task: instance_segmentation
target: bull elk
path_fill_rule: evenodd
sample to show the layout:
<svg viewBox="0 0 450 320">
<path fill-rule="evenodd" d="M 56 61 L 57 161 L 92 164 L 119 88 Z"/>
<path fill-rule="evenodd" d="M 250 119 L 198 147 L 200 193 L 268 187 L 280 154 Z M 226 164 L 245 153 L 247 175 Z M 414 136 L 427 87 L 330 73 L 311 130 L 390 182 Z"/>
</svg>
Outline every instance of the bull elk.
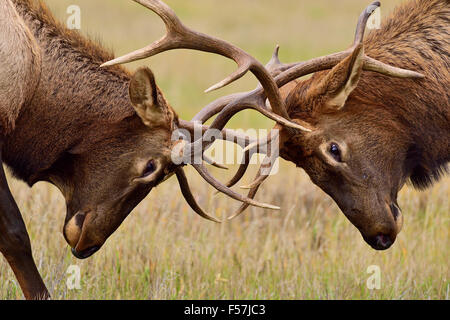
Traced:
<svg viewBox="0 0 450 320">
<path fill-rule="evenodd" d="M 417 188 L 424 190 L 449 170 L 447 164 L 450 158 L 450 62 L 449 57 L 450 45 L 449 0 L 412 0 L 397 9 L 389 19 L 385 20 L 380 29 L 372 32 L 364 41 L 365 28 L 369 17 L 380 4 L 376 1 L 364 10 L 358 21 L 354 43 L 348 50 L 303 62 L 283 65 L 278 58 L 278 47 L 266 68 L 271 73 L 270 85 L 260 86 L 251 92 L 233 94 L 210 104 L 193 118 L 197 121 L 204 122 L 217 115 L 209 129 L 222 129 L 237 111 L 252 107 L 264 114 L 271 111 L 290 123 L 297 123 L 299 127 L 288 126 L 275 118 L 281 157 L 304 169 L 315 184 L 332 197 L 346 216 L 359 230 L 366 242 L 377 250 L 387 249 L 393 244 L 402 227 L 403 217 L 397 201 L 398 192 L 408 180 Z M 173 48 L 198 48 L 188 45 L 192 33 L 180 24 L 171 11 L 158 0 L 134 0 L 159 14 L 166 24 L 168 32 L 165 38 L 147 47 L 111 61 L 106 65 L 111 65 L 139 60 Z M 252 154 L 259 152 L 260 145 L 275 137 L 271 136 L 263 142 L 256 142 L 246 147 L 243 162 L 234 177 L 227 184 L 228 188 L 234 185 L 244 176 Z M 254 60 L 249 64 L 238 60 L 240 69 L 212 90 L 238 78 L 260 64 Z M 261 167 L 253 183 L 245 187 L 250 189 L 248 197 L 254 198 L 261 184 L 268 176 L 268 170 Z M 279 89 L 287 85 L 289 91 L 286 99 L 282 101 Z M 211 143 L 200 139 L 194 143 L 205 148 Z M 249 206 L 244 204 L 230 219 L 239 215 Z M 298 79 L 313 73 L 309 79 Z M 270 107 L 264 102 L 269 99 Z"/>
<path fill-rule="evenodd" d="M 183 170 L 184 163 L 177 160 L 186 156 L 183 150 L 190 150 L 191 142 L 172 137 L 185 137 L 177 132 L 182 129 L 192 132 L 196 127 L 195 123 L 179 119 L 156 84 L 154 74 L 147 68 L 140 68 L 133 76 L 122 67 L 100 68 L 102 63 L 113 57 L 97 44 L 58 23 L 40 0 L 8 0 L 0 2 L 0 131 L 1 159 L 12 171 L 14 175 L 31 186 L 40 180 L 56 185 L 65 197 L 67 210 L 63 233 L 75 256 L 82 259 L 89 257 L 99 249 L 139 202 L 157 185 L 175 174 L 179 182 L 183 196 L 195 212 L 206 219 L 221 222 L 206 213 L 196 202 Z M 9 189 L 3 168 L 0 167 L 0 249 L 14 272 L 26 299 L 48 298 L 49 294 L 33 260 L 30 240 L 20 212 Z M 247 66 L 261 81 L 266 89 L 278 94 L 278 89 L 266 69 L 243 51 L 227 42 L 192 31 L 183 43 L 196 49 L 220 54 Z M 219 191 L 243 203 L 271 209 L 280 209 L 275 206 L 258 202 L 233 191 L 215 179 L 201 162 L 192 164 L 202 177 Z M 222 138 L 240 143 L 244 147 L 255 141 L 234 131 L 224 129 Z M 269 111 L 263 113 L 286 125 L 295 128 L 301 127 Z M 156 2 L 159 10 L 167 9 L 163 4 Z M 201 149 L 202 160 L 216 164 L 204 157 Z M 205 125 L 200 131 L 209 131 Z"/>
<path fill-rule="evenodd" d="M 346 140 L 345 127 L 357 138 L 358 129 L 367 133 L 363 119 L 374 121 L 373 128 L 386 130 L 383 124 L 388 124 L 402 133 L 400 143 L 408 137 L 408 120 L 417 116 L 412 112 L 395 127 L 397 116 L 378 123 L 376 117 L 381 111 L 387 118 L 389 107 L 405 92 L 404 82 L 418 91 L 428 89 L 432 94 L 447 84 L 448 76 L 439 86 L 437 80 L 401 80 L 389 78 L 423 78 L 422 74 L 391 66 L 364 55 L 362 40 L 369 10 L 361 16 L 354 46 L 345 52 L 305 62 L 288 65 L 281 64 L 276 55 L 266 67 L 241 49 L 228 43 L 185 27 L 170 8 L 159 0 L 134 0 L 160 15 L 169 30 L 163 39 L 143 49 L 98 66 L 112 57 L 103 48 L 58 24 L 39 0 L 7 0 L 0 3 L 1 47 L 0 106 L 2 161 L 9 166 L 17 177 L 32 185 L 38 181 L 47 181 L 57 186 L 66 198 L 67 212 L 63 233 L 76 258 L 85 258 L 97 251 L 137 204 L 157 185 L 175 173 L 184 196 L 193 210 L 203 217 L 216 221 L 199 207 L 190 190 L 182 168 L 186 161 L 178 165 L 174 158 L 190 159 L 200 154 L 205 161 L 215 164 L 202 156 L 214 140 L 210 135 L 214 128 L 223 131 L 225 139 L 237 142 L 246 149 L 245 158 L 258 150 L 261 143 L 224 128 L 229 119 L 241 110 L 252 108 L 275 121 L 281 130 L 280 136 L 282 156 L 304 168 L 316 183 L 333 196 L 346 214 L 359 210 L 359 219 L 350 218 L 366 237 L 368 230 L 395 225 L 393 214 L 367 212 L 368 199 L 358 199 L 357 187 L 362 188 L 370 198 L 369 188 L 381 188 L 379 176 L 390 177 L 395 168 L 375 157 L 365 157 L 355 149 L 365 141 Z M 194 49 L 222 55 L 237 62 L 238 70 L 210 90 L 217 89 L 238 79 L 250 70 L 261 83 L 254 91 L 223 97 L 204 108 L 193 120 L 202 123 L 218 113 L 210 127 L 202 126 L 202 139 L 190 141 L 172 139 L 178 128 L 193 131 L 195 124 L 180 119 L 166 101 L 156 84 L 154 76 L 148 68 L 141 68 L 133 76 L 123 68 L 110 66 L 140 59 L 176 48 Z M 10 192 L 2 168 L 0 186 L 0 250 L 12 267 L 26 298 L 45 298 L 49 295 L 33 261 L 30 242 L 20 213 Z M 250 205 L 276 209 L 276 207 L 253 200 L 258 188 L 267 176 L 260 171 L 246 198 L 228 188 L 240 181 L 249 163 L 245 161 L 234 178 L 226 186 L 213 178 L 203 164 L 192 164 L 204 179 L 218 190 L 243 203 L 237 214 Z M 354 94 L 369 75 L 362 74 L 362 70 L 380 73 L 389 77 L 369 73 L 371 77 L 390 88 L 389 95 L 374 103 L 369 99 L 384 92 L 371 85 L 368 97 L 358 101 L 368 105 L 357 109 L 359 118 L 356 123 L 348 110 Z M 285 102 L 278 88 L 306 74 L 333 68 L 329 73 L 317 73 L 312 79 L 300 82 Z M 393 64 L 419 68 L 427 77 L 439 72 L 423 70 L 426 66 L 415 65 L 411 60 L 385 58 L 381 47 L 372 56 Z M 424 143 L 410 150 L 409 170 L 417 170 L 425 156 Z M 378 135 L 362 135 L 360 139 L 369 138 L 369 154 L 385 155 L 385 142 L 374 140 Z M 436 110 L 444 111 L 443 129 L 437 136 L 448 136 L 448 114 L 435 102 Z M 370 106 L 376 116 L 364 116 Z M 345 188 L 333 191 L 339 180 Z M 394 161 L 399 148 L 387 158 Z M 393 92 L 393 83 L 403 91 Z M 301 100 L 301 94 L 306 92 L 308 100 Z M 391 234 L 382 229 L 376 235 Z M 414 91 L 411 99 L 419 99 Z M 416 134 L 425 130 L 419 126 Z M 407 110 L 405 104 L 398 109 Z M 351 203 L 348 208 L 340 204 Z"/>
</svg>

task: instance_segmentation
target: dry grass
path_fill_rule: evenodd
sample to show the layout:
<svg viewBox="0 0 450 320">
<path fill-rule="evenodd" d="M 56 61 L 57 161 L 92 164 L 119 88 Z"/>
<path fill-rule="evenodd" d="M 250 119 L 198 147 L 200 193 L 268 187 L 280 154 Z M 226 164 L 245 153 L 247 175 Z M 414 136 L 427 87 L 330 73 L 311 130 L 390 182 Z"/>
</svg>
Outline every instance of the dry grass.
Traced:
<svg viewBox="0 0 450 320">
<path fill-rule="evenodd" d="M 31 189 L 10 178 L 11 189 L 23 214 L 31 237 L 35 259 L 47 285 L 55 299 L 351 299 L 449 299 L 450 286 L 448 264 L 449 247 L 450 178 L 446 178 L 429 190 L 421 193 L 405 186 L 398 199 L 405 216 L 404 229 L 392 248 L 384 252 L 375 251 L 365 244 L 358 232 L 345 218 L 330 198 L 312 184 L 303 172 L 284 161 L 278 174 L 270 178 L 257 198 L 283 206 L 280 213 L 251 208 L 242 218 L 220 225 L 200 219 L 192 212 L 182 198 L 174 177 L 154 190 L 133 212 L 99 252 L 86 261 L 77 260 L 72 255 L 61 233 L 65 212 L 65 202 L 57 189 L 45 183 L 39 183 Z M 298 60 L 342 49 L 350 43 L 356 18 L 365 3 L 355 0 L 338 1 L 239 1 L 174 0 L 168 1 L 189 25 L 230 40 L 248 50 L 262 60 L 267 60 L 276 41 L 282 45 L 282 56 L 286 61 Z M 129 1 L 48 0 L 58 17 L 64 17 L 67 4 L 78 4 L 82 7 L 83 31 L 101 35 L 103 42 L 116 47 L 118 55 L 158 38 L 163 29 L 158 20 Z M 215 97 L 200 92 L 232 70 L 234 65 L 214 56 L 185 52 L 173 52 L 151 59 L 148 63 L 154 70 L 164 91 L 183 118 L 188 118 L 203 105 Z M 221 196 L 216 196 L 192 170 L 189 174 L 201 203 L 217 216 L 228 216 L 238 205 Z M 21 299 L 23 294 L 16 287 L 14 277 L 4 259 L 0 259 L 0 297 L 4 299 Z M 67 268 L 75 263 L 81 270 L 81 290 L 67 290 Z M 381 270 L 381 290 L 369 290 L 366 285 L 369 265 L 378 265 Z M 237 125 L 269 127 L 271 123 L 247 112 L 232 124 Z M 253 87 L 255 82 L 248 76 L 244 81 L 219 93 Z M 383 1 L 386 13 L 398 1 Z M 215 171 L 218 176 L 224 178 L 223 173 Z"/>
<path fill-rule="evenodd" d="M 76 260 L 71 254 L 61 233 L 65 207 L 63 198 L 56 189 L 43 183 L 30 190 L 21 183 L 13 182 L 12 189 L 23 213 L 31 236 L 35 257 L 44 278 L 55 298 L 92 299 L 303 299 L 368 299 L 372 298 L 393 299 L 449 299 L 448 251 L 449 245 L 449 178 L 422 194 L 406 187 L 401 193 L 399 200 L 405 214 L 405 226 L 394 246 L 386 252 L 376 252 L 364 243 L 357 230 L 346 220 L 332 200 L 311 184 L 308 178 L 293 166 L 283 164 L 279 174 L 270 178 L 258 198 L 281 205 L 285 209 L 278 213 L 253 208 L 244 216 L 232 222 L 220 225 L 205 221 L 193 214 L 182 198 L 175 179 L 171 179 L 153 191 L 133 212 L 99 252 L 86 261 Z M 221 196 L 214 197 L 213 190 L 201 183 L 196 174 L 192 172 L 191 179 L 199 182 L 196 191 L 200 201 L 218 216 L 229 215 L 236 204 Z M 0 296 L 4 298 L 22 298 L 21 294 L 9 280 L 15 278 L 3 260 L 0 264 Z M 74 263 L 81 268 L 82 290 L 68 290 L 66 286 L 67 268 Z M 382 286 L 380 290 L 368 290 L 366 286 L 368 265 L 378 265 L 382 273 Z"/>
</svg>

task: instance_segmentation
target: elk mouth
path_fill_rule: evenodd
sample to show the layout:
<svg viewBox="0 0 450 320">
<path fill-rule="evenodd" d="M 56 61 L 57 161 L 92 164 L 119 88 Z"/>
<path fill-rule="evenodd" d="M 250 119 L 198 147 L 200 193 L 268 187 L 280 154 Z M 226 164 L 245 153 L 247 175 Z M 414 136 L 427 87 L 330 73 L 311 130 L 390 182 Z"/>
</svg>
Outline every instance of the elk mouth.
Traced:
<svg viewBox="0 0 450 320">
<path fill-rule="evenodd" d="M 71 251 L 74 256 L 79 259 L 85 259 L 91 256 L 100 249 L 100 246 L 94 246 L 79 252 L 74 249 L 76 248 L 72 248 Z"/>
<path fill-rule="evenodd" d="M 354 208 L 348 211 L 350 213 L 347 216 L 352 223 L 360 232 L 365 242 L 371 246 L 374 250 L 388 250 L 394 243 L 403 226 L 403 216 L 401 210 L 396 201 L 386 201 L 378 212 L 377 216 L 382 222 L 378 222 L 375 220 L 368 220 L 367 210 L 361 210 Z"/>
</svg>

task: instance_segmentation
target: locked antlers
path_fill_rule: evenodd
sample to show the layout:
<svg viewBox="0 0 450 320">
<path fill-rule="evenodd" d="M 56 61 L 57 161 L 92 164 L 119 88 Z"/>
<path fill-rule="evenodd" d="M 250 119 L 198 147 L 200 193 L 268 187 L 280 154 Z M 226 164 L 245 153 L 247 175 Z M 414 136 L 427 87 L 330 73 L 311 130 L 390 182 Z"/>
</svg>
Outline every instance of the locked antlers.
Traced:
<svg viewBox="0 0 450 320">
<path fill-rule="evenodd" d="M 364 10 L 358 21 L 354 42 L 352 47 L 344 51 L 298 63 L 284 64 L 279 61 L 277 47 L 271 60 L 265 67 L 257 60 L 241 49 L 223 40 L 192 30 L 184 25 L 169 6 L 159 0 L 133 0 L 156 13 L 166 25 L 167 33 L 163 38 L 143 48 L 105 63 L 103 67 L 130 62 L 146 58 L 170 50 L 183 48 L 219 54 L 236 62 L 238 69 L 225 79 L 206 90 L 207 92 L 221 88 L 239 79 L 249 71 L 253 73 L 259 81 L 260 85 L 253 91 L 234 94 L 218 99 L 204 108 L 194 117 L 193 121 L 201 124 L 217 114 L 210 127 L 204 127 L 202 138 L 183 145 L 182 155 L 186 160 L 201 156 L 204 160 L 203 153 L 216 139 L 212 133 L 215 130 L 223 130 L 229 120 L 236 114 L 245 109 L 252 109 L 256 110 L 289 130 L 299 130 L 303 132 L 308 132 L 314 130 L 312 126 L 300 120 L 291 121 L 280 93 L 279 88 L 296 79 L 312 73 L 332 68 L 351 54 L 355 48 L 362 46 L 365 29 L 368 20 L 371 15 L 380 5 L 378 1 L 373 3 Z M 254 182 L 248 186 L 250 190 L 247 198 L 236 193 L 229 188 L 240 180 L 245 173 L 252 155 L 260 150 L 263 145 L 277 138 L 276 134 L 262 141 L 252 141 L 248 138 L 244 138 L 241 146 L 245 148 L 244 161 L 236 174 L 225 186 L 211 176 L 202 164 L 192 164 L 204 179 L 218 190 L 244 203 L 234 216 L 239 215 L 248 205 L 252 205 L 274 209 L 274 206 L 259 203 L 253 200 L 257 190 L 261 184 L 268 176 L 267 169 L 273 165 L 273 156 L 268 154 Z M 376 72 L 393 77 L 408 78 L 423 78 L 420 73 L 391 66 L 364 55 L 363 70 Z M 181 168 L 176 170 L 177 177 L 183 190 L 188 190 L 187 180 Z M 204 212 L 194 203 L 193 197 L 188 195 L 187 199 L 196 212 L 203 216 Z M 193 123 L 182 122 L 181 127 L 192 128 Z M 183 191 L 186 197 L 188 191 Z M 270 106 L 265 103 L 267 99 Z M 230 136 L 234 135 L 229 130 Z"/>
</svg>

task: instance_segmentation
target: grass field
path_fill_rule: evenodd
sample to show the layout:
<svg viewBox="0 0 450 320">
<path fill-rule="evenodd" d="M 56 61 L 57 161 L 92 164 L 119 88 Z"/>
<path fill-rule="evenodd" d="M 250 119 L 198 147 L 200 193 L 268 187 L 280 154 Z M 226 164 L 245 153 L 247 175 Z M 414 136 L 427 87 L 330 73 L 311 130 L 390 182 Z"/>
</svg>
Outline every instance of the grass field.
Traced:
<svg viewBox="0 0 450 320">
<path fill-rule="evenodd" d="M 56 188 L 46 183 L 38 183 L 32 189 L 14 179 L 9 179 L 12 191 L 24 216 L 32 242 L 34 256 L 44 280 L 55 299 L 373 299 L 450 299 L 449 257 L 450 178 L 446 177 L 432 188 L 420 193 L 407 186 L 400 193 L 399 202 L 404 214 L 404 227 L 392 249 L 380 252 L 371 249 L 330 198 L 312 184 L 304 172 L 283 161 L 279 173 L 268 179 L 257 199 L 282 206 L 280 213 L 253 208 L 237 220 L 218 225 L 199 218 L 187 205 L 178 190 L 176 179 L 172 178 L 154 190 L 132 213 L 98 253 L 83 262 L 73 257 L 62 235 L 65 212 L 65 200 Z M 301 60 L 344 49 L 351 43 L 358 14 L 369 1 L 351 0 L 332 1 L 256 0 L 167 0 L 186 24 L 233 42 L 263 61 L 268 60 L 275 45 L 281 44 L 281 58 L 285 61 Z M 203 106 L 219 95 L 253 88 L 257 82 L 250 76 L 215 94 L 203 94 L 203 90 L 233 71 L 236 65 L 220 57 L 188 51 L 175 51 L 130 66 L 146 64 L 152 68 L 163 91 L 182 118 L 189 119 Z M 66 9 L 69 4 L 78 4 L 82 11 L 82 32 L 99 38 L 119 55 L 144 45 L 160 37 L 165 29 L 156 16 L 128 0 L 47 0 L 55 15 L 63 21 L 67 18 Z M 239 206 L 205 185 L 197 174 L 191 170 L 188 174 L 200 202 L 218 217 L 228 216 Z M 0 299 L 19 299 L 24 298 L 5 260 L 0 258 Z M 273 124 L 252 112 L 245 112 L 230 123 L 232 127 L 252 127 L 269 128 Z M 378 265 L 381 271 L 381 289 L 369 290 L 365 282 L 372 275 L 366 272 L 370 265 Z M 69 290 L 66 285 L 70 265 L 78 265 L 81 272 L 81 289 Z M 385 16 L 399 1 L 385 1 L 381 12 Z M 223 180 L 232 173 L 212 171 Z M 255 175 L 253 167 L 246 182 Z"/>
</svg>

